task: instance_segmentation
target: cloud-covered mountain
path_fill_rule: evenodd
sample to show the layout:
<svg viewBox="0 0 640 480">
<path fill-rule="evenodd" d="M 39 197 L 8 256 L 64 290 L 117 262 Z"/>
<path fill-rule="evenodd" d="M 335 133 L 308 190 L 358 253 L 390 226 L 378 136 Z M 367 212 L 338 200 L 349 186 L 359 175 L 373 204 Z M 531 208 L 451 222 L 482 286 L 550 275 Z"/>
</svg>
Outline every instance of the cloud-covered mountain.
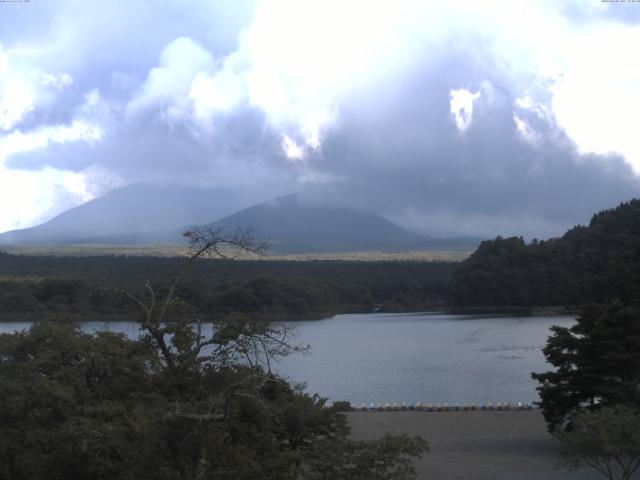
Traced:
<svg viewBox="0 0 640 480">
<path fill-rule="evenodd" d="M 66 211 L 43 224 L 30 228 L 6 232 L 0 235 L 0 244 L 47 244 L 70 243 L 99 243 L 103 241 L 109 243 L 109 237 L 125 236 L 134 232 L 145 232 L 146 239 L 153 240 L 161 233 L 178 228 L 186 224 L 199 224 L 209 222 L 213 219 L 222 217 L 249 205 L 231 190 L 220 188 L 206 188 L 180 185 L 164 186 L 145 184 L 135 184 L 122 188 L 116 189 L 101 197 Z M 135 240 L 133 243 L 147 243 Z"/>
</svg>

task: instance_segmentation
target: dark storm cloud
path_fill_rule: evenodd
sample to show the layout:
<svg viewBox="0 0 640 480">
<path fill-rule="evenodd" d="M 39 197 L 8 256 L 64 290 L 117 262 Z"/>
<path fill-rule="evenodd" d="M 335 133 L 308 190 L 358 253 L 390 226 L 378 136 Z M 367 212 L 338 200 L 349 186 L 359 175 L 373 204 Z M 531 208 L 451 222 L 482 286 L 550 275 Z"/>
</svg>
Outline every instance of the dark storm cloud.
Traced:
<svg viewBox="0 0 640 480">
<path fill-rule="evenodd" d="M 474 68 L 474 59 L 453 53 L 449 57 L 425 70 L 417 70 L 390 89 L 355 100 L 344 109 L 341 127 L 326 138 L 319 164 L 343 181 L 335 184 L 332 197 L 381 212 L 410 226 L 431 233 L 449 234 L 462 233 L 487 235 L 520 233 L 529 236 L 557 235 L 577 222 L 586 222 L 593 212 L 639 195 L 640 184 L 628 164 L 619 156 L 579 155 L 574 144 L 562 131 L 538 118 L 534 113 L 515 106 L 518 93 L 510 90 L 509 83 L 496 72 L 488 78 L 484 67 Z M 463 133 L 457 129 L 450 115 L 449 91 L 462 85 L 481 92 L 480 98 L 476 101 L 470 126 Z M 539 140 L 531 144 L 517 132 L 513 114 L 536 126 Z M 442 225 L 442 215 L 449 217 Z M 372 98 L 375 102 L 363 108 Z"/>
</svg>

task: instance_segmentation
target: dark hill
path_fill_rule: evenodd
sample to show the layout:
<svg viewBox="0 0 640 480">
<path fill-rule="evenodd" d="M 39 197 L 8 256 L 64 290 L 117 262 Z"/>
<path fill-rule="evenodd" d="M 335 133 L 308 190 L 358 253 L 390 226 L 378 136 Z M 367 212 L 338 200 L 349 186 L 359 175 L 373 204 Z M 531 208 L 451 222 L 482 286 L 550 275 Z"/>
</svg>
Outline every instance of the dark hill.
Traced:
<svg viewBox="0 0 640 480">
<path fill-rule="evenodd" d="M 295 194 L 256 205 L 217 221 L 212 224 L 226 231 L 232 231 L 238 228 L 250 228 L 256 238 L 271 241 L 273 251 L 282 253 L 343 252 L 356 251 L 391 251 L 437 249 L 472 249 L 480 242 L 475 239 L 458 238 L 449 240 L 423 236 L 406 230 L 376 214 L 343 207 L 312 204 L 305 201 Z"/>
<path fill-rule="evenodd" d="M 588 226 L 578 226 L 568 231 L 560 238 L 526 244 L 521 237 L 503 238 L 482 242 L 478 250 L 455 271 L 450 284 L 450 302 L 457 306 L 518 306 L 579 305 L 593 301 L 602 301 L 615 296 L 627 301 L 640 294 L 640 200 L 634 199 L 610 210 L 606 210 L 594 215 Z"/>
</svg>

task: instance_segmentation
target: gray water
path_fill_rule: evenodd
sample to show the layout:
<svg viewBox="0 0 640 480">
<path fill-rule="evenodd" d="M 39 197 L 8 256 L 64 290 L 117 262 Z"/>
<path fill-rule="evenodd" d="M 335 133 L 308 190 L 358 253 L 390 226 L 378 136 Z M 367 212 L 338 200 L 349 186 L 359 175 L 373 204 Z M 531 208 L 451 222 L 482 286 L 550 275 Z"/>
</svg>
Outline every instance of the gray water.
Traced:
<svg viewBox="0 0 640 480">
<path fill-rule="evenodd" d="M 309 353 L 293 355 L 280 360 L 272 368 L 294 382 L 307 382 L 309 393 L 317 393 L 332 400 L 348 400 L 355 404 L 374 402 L 417 402 L 430 403 L 530 402 L 537 401 L 536 384 L 529 374 L 549 370 L 541 350 L 545 343 L 552 325 L 571 326 L 575 319 L 565 316 L 527 317 L 503 317 L 423 314 L 367 314 L 341 315 L 321 320 L 288 322 L 287 326 L 296 328 L 296 342 L 311 346 Z M 132 322 L 85 322 L 80 325 L 87 333 L 105 329 L 124 333 L 135 339 L 139 333 L 138 325 Z M 9 332 L 30 327 L 28 322 L 0 323 L 0 332 Z"/>
<path fill-rule="evenodd" d="M 298 328 L 300 342 L 311 344 L 311 354 L 304 356 L 291 356 L 280 362 L 276 368 L 283 375 L 294 381 L 307 381 L 310 393 L 317 392 L 334 400 L 346 399 L 356 403 L 417 401 L 434 403 L 525 402 L 537 401 L 536 382 L 531 379 L 530 373 L 550 370 L 542 353 L 551 325 L 569 326 L 574 323 L 573 317 L 485 317 L 437 314 L 367 314 L 363 315 L 342 315 L 319 321 L 290 322 Z"/>
</svg>

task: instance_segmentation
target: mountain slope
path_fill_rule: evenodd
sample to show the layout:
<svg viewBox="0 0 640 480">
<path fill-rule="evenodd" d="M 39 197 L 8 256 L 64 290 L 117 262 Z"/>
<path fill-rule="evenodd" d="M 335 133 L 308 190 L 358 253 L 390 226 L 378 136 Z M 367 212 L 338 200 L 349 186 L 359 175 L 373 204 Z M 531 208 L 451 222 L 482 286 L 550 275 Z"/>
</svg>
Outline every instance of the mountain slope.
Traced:
<svg viewBox="0 0 640 480">
<path fill-rule="evenodd" d="M 46 223 L 30 228 L 11 231 L 0 234 L 0 244 L 87 243 L 98 243 L 112 236 L 127 235 L 133 232 L 165 232 L 179 227 L 185 224 L 202 224 L 229 214 L 244 206 L 238 195 L 227 189 L 186 186 L 160 186 L 144 184 L 135 184 L 122 188 L 116 189 L 101 197 L 66 211 Z M 144 237 L 145 241 L 132 243 L 146 243 L 153 240 L 156 235 L 145 233 Z"/>
</svg>

